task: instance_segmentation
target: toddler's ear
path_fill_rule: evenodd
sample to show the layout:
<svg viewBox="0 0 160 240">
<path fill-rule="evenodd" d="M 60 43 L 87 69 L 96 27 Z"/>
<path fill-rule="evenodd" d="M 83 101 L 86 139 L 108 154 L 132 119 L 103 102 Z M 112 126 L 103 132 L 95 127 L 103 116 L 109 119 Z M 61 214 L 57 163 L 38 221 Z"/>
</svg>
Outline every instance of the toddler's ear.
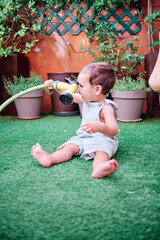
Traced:
<svg viewBox="0 0 160 240">
<path fill-rule="evenodd" d="M 97 85 L 95 86 L 96 90 L 95 94 L 98 95 L 102 92 L 102 86 L 101 85 Z"/>
</svg>

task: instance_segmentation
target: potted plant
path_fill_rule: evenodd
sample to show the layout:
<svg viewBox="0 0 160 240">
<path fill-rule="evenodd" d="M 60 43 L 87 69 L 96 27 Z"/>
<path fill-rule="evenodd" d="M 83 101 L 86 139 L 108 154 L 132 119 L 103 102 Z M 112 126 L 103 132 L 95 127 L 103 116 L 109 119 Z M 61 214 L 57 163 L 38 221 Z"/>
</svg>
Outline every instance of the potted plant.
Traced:
<svg viewBox="0 0 160 240">
<path fill-rule="evenodd" d="M 15 100 L 14 100 L 19 119 L 25 119 L 23 120 L 31 119 L 41 118 L 40 111 L 41 113 L 41 107 L 44 94 L 44 90 L 38 90 L 26 94 Z M 38 76 L 35 72 L 31 71 L 30 76 L 30 77 L 25 78 L 21 76 L 20 77 L 14 76 L 12 81 L 9 79 L 5 81 L 5 87 L 9 95 L 14 95 L 19 92 L 38 85 L 42 84 L 42 80 L 40 76 Z"/>
<path fill-rule="evenodd" d="M 53 79 L 54 81 L 58 80 L 62 82 L 65 82 L 65 78 L 70 78 L 68 79 L 72 80 L 76 79 L 79 73 L 71 71 L 73 66 L 76 64 L 85 52 L 86 51 L 84 51 L 80 49 L 76 52 L 75 61 L 73 64 L 70 64 L 70 55 L 71 51 L 75 51 L 74 46 L 71 45 L 71 43 L 67 42 L 63 36 L 59 35 L 59 36 L 56 35 L 52 36 L 54 35 L 46 37 L 46 40 L 49 45 L 61 64 L 62 66 L 62 72 L 53 72 L 47 73 L 48 77 L 48 79 Z M 79 109 L 78 104 L 74 103 L 72 105 L 68 106 L 64 105 L 59 99 L 59 93 L 55 90 L 51 90 L 51 100 L 52 114 L 58 116 L 66 116 L 79 115 Z M 66 52 L 66 58 L 65 60 L 58 56 L 57 51 L 58 53 L 58 49 L 64 49 L 62 50 Z M 53 45 L 55 44 L 52 44 L 55 40 L 56 42 L 56 46 Z"/>
<path fill-rule="evenodd" d="M 0 103 L 3 103 L 9 97 L 4 87 L 4 78 L 9 79 L 7 78 L 13 79 L 13 76 L 21 77 L 19 76 L 28 77 L 29 75 L 29 61 L 25 54 L 32 49 L 35 44 L 42 36 L 42 34 L 38 32 L 40 28 L 40 25 L 37 19 L 34 18 L 35 14 L 35 9 L 33 3 L 33 1 L 29 0 L 27 4 L 26 1 L 21 1 L 5 0 L 0 2 L 0 72 L 3 77 L 0 78 L 1 84 Z M 15 115 L 16 111 L 13 103 L 11 103 L 3 112 L 2 114 L 7 115 Z"/>
<path fill-rule="evenodd" d="M 0 6 L 0 36 L 1 34 L 0 41 L 0 57 L 7 57 L 9 54 L 14 52 L 19 53 L 26 53 L 31 50 L 31 49 L 38 40 L 39 39 L 39 35 L 37 35 L 38 31 L 40 30 L 40 26 L 39 22 L 35 17 L 34 19 L 35 14 L 35 10 L 34 3 L 30 0 L 28 2 L 29 9 L 26 4 L 25 6 L 23 1 L 3 0 L 5 1 L 1 1 Z"/>
<path fill-rule="evenodd" d="M 143 102 L 141 108 L 137 111 L 141 113 L 137 114 L 135 118 L 133 115 L 132 107 L 128 108 L 132 111 L 127 112 L 129 110 L 125 107 L 124 96 L 124 92 L 129 97 L 125 101 L 129 102 L 132 97 L 129 95 L 134 95 L 134 99 L 137 91 L 139 96 L 140 90 L 145 90 L 147 89 L 145 81 L 143 75 L 136 70 L 136 67 L 142 63 L 144 59 L 142 55 L 137 53 L 140 46 L 137 44 L 138 38 L 136 35 L 133 39 L 120 41 L 118 37 L 118 33 L 115 26 L 109 28 L 108 23 L 102 23 L 97 25 L 95 28 L 95 32 L 91 35 L 89 37 L 92 42 L 94 39 L 94 48 L 88 51 L 93 55 L 94 59 L 93 61 L 106 61 L 110 63 L 113 67 L 116 73 L 116 79 L 115 90 L 117 91 L 112 91 L 111 96 L 117 103 L 117 99 L 115 100 L 116 93 L 118 92 L 121 96 L 124 102 L 118 103 L 118 110 L 117 114 L 118 116 L 118 120 L 129 121 L 138 121 L 140 118 L 143 105 L 144 101 Z M 119 112 L 123 112 L 127 111 L 126 116 L 122 116 Z M 146 99 L 146 92 L 142 94 Z M 139 100 L 137 100 L 137 106 L 139 106 Z"/>
<path fill-rule="evenodd" d="M 94 45 L 93 49 L 88 49 L 89 53 L 92 54 L 94 63 L 95 62 L 100 61 L 105 61 L 110 63 L 113 67 L 116 73 L 116 75 L 119 79 L 128 76 L 128 77 L 132 77 L 136 75 L 137 74 L 136 67 L 136 66 L 141 65 L 144 59 L 142 55 L 137 53 L 140 46 L 137 44 L 139 37 L 135 36 L 134 35 L 133 39 L 126 40 L 120 41 L 122 40 L 118 37 L 118 33 L 116 29 L 116 25 L 111 27 L 109 27 L 107 23 L 103 22 L 105 23 L 97 23 L 95 27 L 95 32 L 90 34 L 88 37 L 93 44 Z"/>
<path fill-rule="evenodd" d="M 130 77 L 124 77 L 120 80 L 117 78 L 113 89 L 112 90 L 111 95 L 113 99 L 118 105 L 117 116 L 117 120 L 121 121 L 130 122 L 136 122 L 142 120 L 141 115 L 145 99 L 146 99 L 147 95 L 147 91 L 150 89 L 146 87 L 146 83 L 142 74 L 141 72 L 138 77 L 134 80 Z"/>
<path fill-rule="evenodd" d="M 0 39 L 0 56 L 6 56 L 10 53 L 14 51 L 15 52 L 21 52 L 25 53 L 30 50 L 36 41 L 38 41 L 39 35 L 36 33 L 40 32 L 45 35 L 45 29 L 51 28 L 50 27 L 48 20 L 54 19 L 55 13 L 51 12 L 46 9 L 58 8 L 62 6 L 62 8 L 67 5 L 70 9 L 74 4 L 76 7 L 76 25 L 78 20 L 80 25 L 85 26 L 87 22 L 83 22 L 83 15 L 82 6 L 84 2 L 87 2 L 89 7 L 91 7 L 94 17 L 97 12 L 102 10 L 103 7 L 107 7 L 111 3 L 115 4 L 120 2 L 117 0 L 113 0 L 101 1 L 100 4 L 98 0 L 92 1 L 84 1 L 69 0 L 59 1 L 55 0 L 51 1 L 47 0 L 39 1 L 41 0 L 34 1 L 30 0 L 26 1 L 20 1 L 4 0 L 0 5 L 1 14 L 0 15 L 0 32 L 2 37 Z M 88 16 L 86 20 L 88 21 L 90 19 L 92 22 L 92 16 Z M 121 0 L 121 3 L 126 3 L 126 0 Z M 58 18 L 61 15 L 58 9 Z M 58 26 L 57 28 L 57 33 L 59 34 Z M 67 51 L 70 46 L 71 47 L 72 46 L 68 45 Z M 138 0 L 134 0 L 134 2 L 138 2 Z M 127 0 L 130 2 L 132 0 Z M 47 36 L 49 35 L 47 32 Z M 94 22 L 93 27 L 94 29 Z M 69 44 L 68 42 L 65 43 Z"/>
</svg>

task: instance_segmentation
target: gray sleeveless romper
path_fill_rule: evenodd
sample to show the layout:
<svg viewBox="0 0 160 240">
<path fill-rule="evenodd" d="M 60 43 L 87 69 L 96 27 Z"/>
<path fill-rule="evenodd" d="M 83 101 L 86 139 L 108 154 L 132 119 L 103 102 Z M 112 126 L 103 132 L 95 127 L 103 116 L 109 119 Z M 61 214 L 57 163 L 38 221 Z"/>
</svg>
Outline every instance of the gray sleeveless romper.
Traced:
<svg viewBox="0 0 160 240">
<path fill-rule="evenodd" d="M 118 148 L 118 139 L 115 137 L 108 137 L 99 132 L 93 133 L 94 134 L 89 134 L 85 132 L 79 128 L 76 132 L 77 136 L 72 137 L 72 138 L 57 149 L 58 150 L 68 143 L 73 143 L 79 146 L 79 153 L 76 155 L 80 155 L 80 157 L 85 159 L 86 160 L 93 159 L 95 156 L 95 152 L 100 151 L 106 152 L 110 158 L 115 154 Z M 83 124 L 87 121 L 100 121 L 99 116 L 99 114 L 104 105 L 103 103 L 93 102 L 87 102 L 83 104 L 82 123 L 80 124 Z M 114 102 L 110 100 L 106 99 L 106 104 L 111 104 L 115 111 L 116 108 L 117 110 L 117 104 Z"/>
</svg>

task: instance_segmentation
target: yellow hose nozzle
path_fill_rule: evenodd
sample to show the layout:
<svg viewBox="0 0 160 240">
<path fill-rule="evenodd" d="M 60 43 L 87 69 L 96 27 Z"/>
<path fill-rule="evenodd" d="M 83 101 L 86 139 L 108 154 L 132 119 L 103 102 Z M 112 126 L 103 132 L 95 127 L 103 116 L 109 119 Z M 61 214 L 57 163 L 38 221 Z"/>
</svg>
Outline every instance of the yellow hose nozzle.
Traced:
<svg viewBox="0 0 160 240">
<path fill-rule="evenodd" d="M 73 94 L 74 94 L 76 90 L 78 85 L 77 84 L 75 81 L 72 81 L 69 79 L 66 80 L 70 83 L 68 83 L 57 81 L 53 82 L 51 85 L 54 89 L 59 91 L 60 90 L 67 90 L 65 91 L 64 92 L 60 94 L 59 98 L 62 103 L 66 105 L 71 105 L 73 102 Z"/>
</svg>

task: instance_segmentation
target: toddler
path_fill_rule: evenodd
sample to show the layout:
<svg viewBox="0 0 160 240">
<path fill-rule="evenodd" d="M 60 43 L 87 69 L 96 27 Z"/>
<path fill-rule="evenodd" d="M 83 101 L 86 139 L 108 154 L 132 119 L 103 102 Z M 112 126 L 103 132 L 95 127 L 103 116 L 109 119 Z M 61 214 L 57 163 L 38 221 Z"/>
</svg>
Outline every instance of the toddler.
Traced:
<svg viewBox="0 0 160 240">
<path fill-rule="evenodd" d="M 79 74 L 77 79 L 79 86 L 78 90 L 73 96 L 73 101 L 76 103 L 83 103 L 82 123 L 76 133 L 78 135 L 73 137 L 68 141 L 58 148 L 55 152 L 50 154 L 45 151 L 41 148 L 40 144 L 38 143 L 32 147 L 31 154 L 43 167 L 49 167 L 54 164 L 63 163 L 61 162 L 69 161 L 72 157 L 77 155 L 87 160 L 93 159 L 93 165 L 92 178 L 102 178 L 107 176 L 115 172 L 118 168 L 118 164 L 116 160 L 110 158 L 116 153 L 118 146 L 118 139 L 115 137 L 119 129 L 118 128 L 115 116 L 116 103 L 110 100 L 106 100 L 106 94 L 113 88 L 115 81 L 115 73 L 113 69 L 109 63 L 105 62 L 94 62 L 96 63 L 91 63 L 83 67 Z M 45 86 L 51 89 L 49 86 L 54 80 L 48 80 L 44 82 Z"/>
</svg>

